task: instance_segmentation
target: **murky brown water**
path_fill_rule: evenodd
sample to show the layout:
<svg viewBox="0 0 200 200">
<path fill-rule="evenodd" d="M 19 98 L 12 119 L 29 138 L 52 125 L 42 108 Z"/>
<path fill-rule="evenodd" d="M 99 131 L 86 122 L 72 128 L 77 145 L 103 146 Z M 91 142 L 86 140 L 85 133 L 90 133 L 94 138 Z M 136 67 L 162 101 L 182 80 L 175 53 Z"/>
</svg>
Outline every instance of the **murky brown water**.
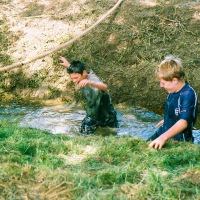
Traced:
<svg viewBox="0 0 200 200">
<path fill-rule="evenodd" d="M 11 123 L 17 123 L 21 126 L 27 126 L 32 128 L 36 128 L 41 130 L 45 130 L 50 132 L 53 134 L 58 134 L 63 133 L 71 136 L 75 136 L 79 134 L 79 129 L 82 120 L 85 116 L 85 111 L 78 106 L 63 105 L 53 106 L 47 106 L 24 104 L 23 105 L 17 104 L 13 104 L 9 105 L 0 105 L 0 119 L 3 120 L 3 119 L 7 120 Z M 119 136 L 126 135 L 130 135 L 133 137 L 138 137 L 144 139 L 148 138 L 155 130 L 154 126 L 162 117 L 146 109 L 137 107 L 133 107 L 117 106 L 116 109 L 118 117 L 120 128 L 98 128 L 95 134 L 107 135 L 112 134 Z"/>
</svg>

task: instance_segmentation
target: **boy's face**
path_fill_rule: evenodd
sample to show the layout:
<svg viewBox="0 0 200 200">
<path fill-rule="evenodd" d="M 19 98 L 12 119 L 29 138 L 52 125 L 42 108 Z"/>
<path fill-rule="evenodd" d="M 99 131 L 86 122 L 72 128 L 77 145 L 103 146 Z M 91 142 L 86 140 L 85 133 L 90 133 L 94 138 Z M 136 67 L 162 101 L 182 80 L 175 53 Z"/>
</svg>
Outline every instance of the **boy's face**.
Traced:
<svg viewBox="0 0 200 200">
<path fill-rule="evenodd" d="M 73 82 L 78 85 L 80 81 L 86 78 L 86 73 L 88 73 L 84 70 L 83 74 L 75 73 L 70 74 L 70 77 Z"/>
<path fill-rule="evenodd" d="M 172 81 L 167 81 L 163 79 L 160 79 L 160 87 L 162 87 L 166 90 L 167 90 L 168 93 L 172 93 L 176 92 L 177 88 L 177 85 L 178 81 L 175 77 Z"/>
</svg>

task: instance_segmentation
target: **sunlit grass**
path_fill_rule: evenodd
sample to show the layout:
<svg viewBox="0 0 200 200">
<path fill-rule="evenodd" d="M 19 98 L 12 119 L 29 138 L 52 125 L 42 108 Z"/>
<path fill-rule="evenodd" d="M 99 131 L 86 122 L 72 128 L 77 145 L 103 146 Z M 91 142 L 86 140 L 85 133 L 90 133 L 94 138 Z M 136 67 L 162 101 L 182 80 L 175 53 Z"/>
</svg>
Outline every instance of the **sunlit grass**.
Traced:
<svg viewBox="0 0 200 200">
<path fill-rule="evenodd" d="M 200 166 L 199 147 L 189 143 L 168 142 L 162 150 L 150 150 L 146 141 L 135 139 L 128 137 L 103 136 L 93 135 L 82 137 L 69 137 L 65 135 L 53 135 L 47 132 L 40 131 L 36 129 L 22 128 L 4 121 L 0 123 L 0 153 L 1 157 L 0 166 L 0 188 L 1 196 L 8 199 L 22 199 L 25 197 L 33 199 L 119 199 L 198 199 L 200 196 Z"/>
<path fill-rule="evenodd" d="M 159 200 L 163 199 L 170 200 L 195 200 L 200 199 L 200 164 L 199 147 L 189 143 L 168 142 L 162 150 L 150 150 L 146 141 L 125 137 L 105 136 L 96 134 L 82 137 L 75 137 L 71 138 L 65 135 L 55 135 L 35 129 L 22 128 L 4 121 L 0 125 L 0 199 L 42 199 L 109 200 L 113 199 L 126 200 Z M 132 105 L 137 104 L 160 108 L 165 96 L 159 89 L 154 77 L 154 68 L 167 53 L 175 54 L 183 59 L 190 83 L 198 88 L 198 81 L 196 81 L 199 72 L 197 67 L 199 63 L 198 54 L 199 50 L 198 46 L 199 20 L 195 15 L 198 11 L 197 2 L 190 1 L 191 7 L 188 1 L 137 1 L 127 0 L 107 19 L 92 31 L 61 52 L 52 56 L 54 63 L 49 64 L 48 68 L 27 78 L 21 72 L 1 73 L 1 88 L 5 92 L 0 95 L 2 101 L 8 101 L 9 97 L 6 92 L 12 92 L 16 89 L 21 89 L 12 96 L 20 99 L 24 90 L 26 94 L 28 89 L 38 88 L 44 83 L 48 83 L 48 87 L 51 91 L 49 98 L 60 97 L 62 92 L 57 87 L 57 82 L 60 77 L 65 77 L 65 73 L 59 74 L 63 69 L 60 68 L 58 57 L 65 54 L 69 60 L 80 59 L 108 84 L 112 98 L 117 103 L 124 102 Z M 116 1 L 57 1 L 52 1 L 46 6 L 44 1 L 28 4 L 21 14 L 22 19 L 31 20 L 46 17 L 50 20 L 60 20 L 64 23 L 78 24 L 84 30 L 94 22 L 104 13 L 113 6 Z M 2 51 L 0 55 L 0 66 L 7 65 L 13 62 L 7 52 L 9 46 L 19 40 L 21 35 L 12 34 L 7 27 L 6 20 L 1 20 L 0 46 Z M 74 94 L 71 83 L 65 82 L 67 95 L 63 94 L 62 98 L 69 97 L 67 100 L 75 99 L 80 101 L 80 94 Z M 58 38 L 61 43 L 66 42 L 73 35 Z"/>
</svg>

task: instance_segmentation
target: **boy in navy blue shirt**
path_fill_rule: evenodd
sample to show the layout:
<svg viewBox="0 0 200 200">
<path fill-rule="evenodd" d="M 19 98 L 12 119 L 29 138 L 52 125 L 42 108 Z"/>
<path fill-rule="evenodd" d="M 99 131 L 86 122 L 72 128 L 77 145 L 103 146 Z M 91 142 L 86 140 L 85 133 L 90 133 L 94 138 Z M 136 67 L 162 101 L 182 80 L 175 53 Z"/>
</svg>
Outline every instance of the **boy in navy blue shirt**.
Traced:
<svg viewBox="0 0 200 200">
<path fill-rule="evenodd" d="M 182 64 L 180 59 L 170 55 L 164 59 L 156 70 L 156 75 L 160 82 L 160 87 L 163 87 L 169 94 L 165 102 L 164 119 L 159 122 L 156 126 L 156 128 L 159 127 L 155 134 L 147 140 L 153 140 L 149 145 L 150 148 L 161 149 L 166 142 L 170 139 L 181 141 L 186 141 L 193 140 L 192 131 L 194 125 L 196 121 L 197 115 L 197 97 L 196 93 L 192 87 L 184 80 L 185 74 L 183 69 Z"/>
</svg>

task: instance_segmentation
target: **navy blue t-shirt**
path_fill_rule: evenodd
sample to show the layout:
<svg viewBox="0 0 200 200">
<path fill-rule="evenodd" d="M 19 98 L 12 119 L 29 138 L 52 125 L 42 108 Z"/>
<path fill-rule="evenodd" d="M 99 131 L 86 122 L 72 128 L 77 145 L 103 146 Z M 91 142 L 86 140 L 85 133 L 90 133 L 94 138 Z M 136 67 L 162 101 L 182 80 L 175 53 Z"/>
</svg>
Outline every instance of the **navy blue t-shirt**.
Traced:
<svg viewBox="0 0 200 200">
<path fill-rule="evenodd" d="M 182 119 L 186 120 L 188 123 L 188 127 L 181 133 L 173 137 L 173 139 L 178 140 L 190 140 L 192 137 L 192 129 L 196 121 L 197 115 L 197 96 L 193 88 L 186 82 L 185 86 L 178 92 L 169 94 L 166 100 L 165 104 L 164 119 L 164 123 L 162 129 L 162 133 L 166 132 L 169 129 L 179 120 Z"/>
</svg>

